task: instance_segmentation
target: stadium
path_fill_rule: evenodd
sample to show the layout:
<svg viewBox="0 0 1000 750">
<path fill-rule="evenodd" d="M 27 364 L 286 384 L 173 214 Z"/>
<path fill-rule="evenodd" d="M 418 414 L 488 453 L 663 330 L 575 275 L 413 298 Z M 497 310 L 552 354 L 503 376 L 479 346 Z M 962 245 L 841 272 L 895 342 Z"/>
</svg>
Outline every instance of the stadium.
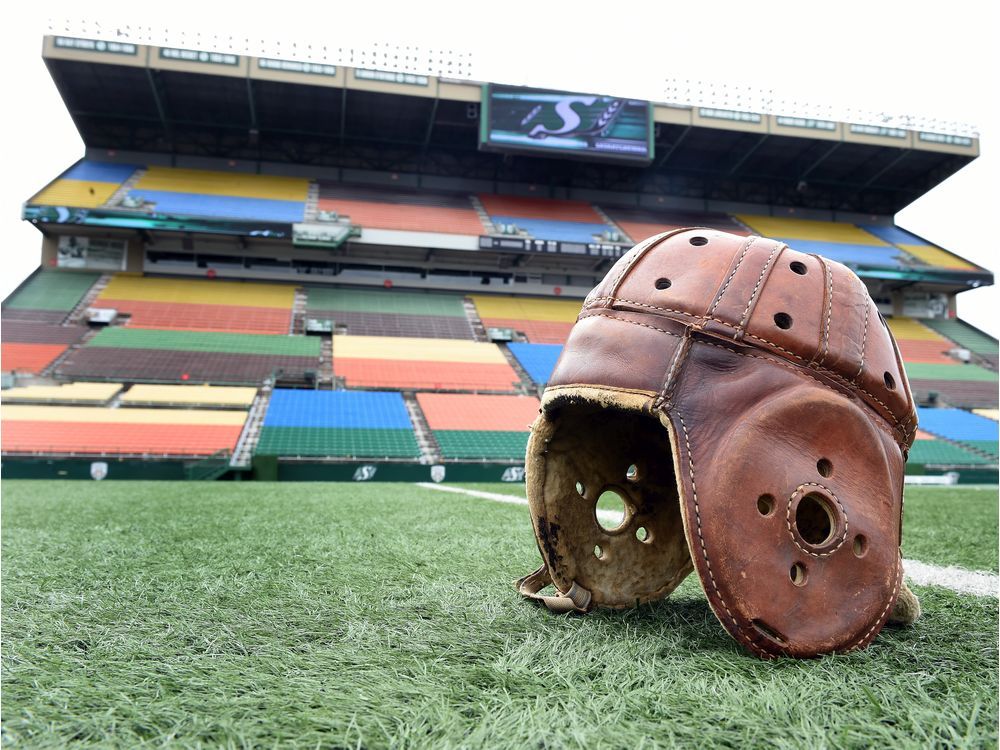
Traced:
<svg viewBox="0 0 1000 750">
<path fill-rule="evenodd" d="M 453 77 L 56 35 L 44 38 L 44 63 L 85 144 L 85 153 L 24 202 L 22 218 L 39 229 L 39 265 L 2 304 L 4 539 L 4 740 L 13 746 L 478 746 L 770 745 L 811 746 L 990 746 L 997 740 L 996 646 L 998 341 L 957 316 L 959 294 L 995 283 L 992 272 L 895 224 L 894 215 L 978 157 L 976 136 L 518 86 Z M 509 582 L 538 563 L 522 497 L 528 427 L 586 295 L 634 244 L 681 226 L 768 237 L 845 264 L 861 278 L 898 345 L 918 408 L 919 429 L 908 457 L 903 555 L 928 614 L 911 629 L 888 629 L 865 651 L 808 662 L 757 663 L 724 638 L 693 578 L 667 601 L 579 618 L 553 618 L 520 602 Z"/>
</svg>

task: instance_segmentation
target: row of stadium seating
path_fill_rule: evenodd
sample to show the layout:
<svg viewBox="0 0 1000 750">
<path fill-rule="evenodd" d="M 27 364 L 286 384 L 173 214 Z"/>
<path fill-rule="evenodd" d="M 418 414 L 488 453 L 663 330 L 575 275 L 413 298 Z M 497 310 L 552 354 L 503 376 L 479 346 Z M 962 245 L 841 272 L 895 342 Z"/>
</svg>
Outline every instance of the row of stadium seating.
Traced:
<svg viewBox="0 0 1000 750">
<path fill-rule="evenodd" d="M 11 298 L 3 311 L 3 370 L 38 374 L 63 357 L 53 371 L 59 378 L 255 384 L 277 374 L 297 381 L 324 368 L 319 337 L 290 335 L 296 288 L 286 284 L 113 275 L 92 305 L 112 307 L 128 314 L 124 326 L 112 326 L 83 342 L 89 330 L 82 325 L 59 325 L 47 315 L 54 311 L 61 321 L 98 278 L 93 274 L 46 270 L 38 273 Z M 519 378 L 497 346 L 477 342 L 461 295 L 380 289 L 340 289 L 312 287 L 301 290 L 306 300 L 306 317 L 330 321 L 338 334 L 333 339 L 333 373 L 346 387 L 432 389 L 513 392 Z M 967 347 L 981 361 L 996 367 L 996 341 L 957 320 L 892 317 L 887 320 L 898 341 L 915 394 L 922 403 L 936 396 L 945 403 L 970 408 L 996 405 L 996 370 L 961 362 L 948 352 Z M 468 296 L 484 327 L 512 329 L 530 341 L 510 344 L 509 351 L 536 384 L 545 384 L 579 310 L 580 301 L 481 295 Z"/>
<path fill-rule="evenodd" d="M 410 415 L 399 392 L 306 391 L 277 389 L 272 394 L 255 454 L 302 457 L 319 456 L 372 457 L 417 459 L 420 455 Z M 536 397 L 435 393 L 419 393 L 416 398 L 443 458 L 517 460 L 523 458 L 530 424 L 536 415 L 539 403 Z"/>
<path fill-rule="evenodd" d="M 257 389 L 202 386 L 167 386 L 135 385 L 123 393 L 121 384 L 74 383 L 61 386 L 35 386 L 6 390 L 1 413 L 5 454 L 38 453 L 157 455 L 206 455 L 233 451 Z M 271 395 L 255 454 L 274 456 L 418 459 L 420 454 L 411 417 L 400 392 L 360 391 L 322 391 L 275 389 Z M 515 460 L 523 457 L 530 424 L 537 414 L 539 399 L 526 396 L 435 393 L 421 392 L 415 398 L 442 459 Z M 970 466 L 996 464 L 998 429 L 995 409 L 983 416 L 958 409 L 919 409 L 920 429 L 910 453 L 910 464 Z M 106 407 L 117 396 L 117 408 Z"/>
<path fill-rule="evenodd" d="M 617 241 L 625 243 L 636 242 L 656 233 L 681 226 L 706 226 L 743 234 L 752 232 L 783 240 L 802 252 L 815 252 L 848 264 L 890 268 L 929 267 L 963 271 L 976 270 L 976 266 L 897 227 L 744 214 L 736 215 L 597 206 L 581 201 L 502 195 L 453 193 L 355 187 L 304 178 L 82 161 L 30 200 L 31 204 L 88 208 L 103 207 L 193 217 L 297 224 L 311 219 L 348 217 L 351 223 L 362 228 L 452 234 L 516 233 L 530 238 L 576 243 Z M 310 213 L 310 189 L 316 187 L 315 216 Z"/>
</svg>

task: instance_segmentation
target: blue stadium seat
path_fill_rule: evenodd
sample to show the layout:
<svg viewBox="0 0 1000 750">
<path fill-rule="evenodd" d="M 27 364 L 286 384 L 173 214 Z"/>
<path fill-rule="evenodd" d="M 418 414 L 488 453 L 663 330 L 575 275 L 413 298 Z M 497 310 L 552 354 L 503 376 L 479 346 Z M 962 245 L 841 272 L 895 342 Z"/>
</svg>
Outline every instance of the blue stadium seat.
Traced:
<svg viewBox="0 0 1000 750">
<path fill-rule="evenodd" d="M 955 441 L 980 440 L 998 440 L 998 423 L 986 418 L 960 409 L 948 408 L 924 408 L 918 407 L 918 425 L 920 429 Z"/>
<path fill-rule="evenodd" d="M 787 243 L 791 248 L 800 252 L 817 254 L 846 265 L 871 265 L 892 268 L 899 268 L 900 264 L 897 258 L 902 251 L 894 247 L 886 247 L 795 239 L 778 238 L 783 242 Z"/>
<path fill-rule="evenodd" d="M 62 175 L 62 179 L 68 179 L 95 182 L 104 182 L 120 184 L 133 174 L 139 165 L 112 163 L 105 163 L 89 161 L 84 161 L 75 165 Z"/>
<path fill-rule="evenodd" d="M 896 226 L 861 225 L 861 228 L 886 242 L 897 244 L 910 245 L 926 245 L 927 241 L 920 238 Z"/>
<path fill-rule="evenodd" d="M 595 242 L 594 235 L 600 236 L 612 229 L 609 225 L 598 223 L 587 223 L 499 216 L 491 216 L 491 220 L 496 224 L 512 224 L 532 235 L 534 238 L 570 242 L 588 243 Z"/>
<path fill-rule="evenodd" d="M 542 385 L 546 384 L 562 351 L 562 345 L 554 344 L 512 343 L 508 345 L 510 350 L 521 365 L 535 382 Z"/>
<path fill-rule="evenodd" d="M 338 391 L 319 391 L 284 389 L 274 389 L 263 426 L 274 427 L 379 428 L 412 429 L 412 424 L 401 394 L 396 392 Z"/>
<path fill-rule="evenodd" d="M 138 189 L 130 191 L 129 195 L 155 204 L 155 211 L 173 214 L 204 217 L 239 218 L 266 222 L 293 223 L 303 222 L 305 203 L 292 201 L 160 191 Z"/>
</svg>

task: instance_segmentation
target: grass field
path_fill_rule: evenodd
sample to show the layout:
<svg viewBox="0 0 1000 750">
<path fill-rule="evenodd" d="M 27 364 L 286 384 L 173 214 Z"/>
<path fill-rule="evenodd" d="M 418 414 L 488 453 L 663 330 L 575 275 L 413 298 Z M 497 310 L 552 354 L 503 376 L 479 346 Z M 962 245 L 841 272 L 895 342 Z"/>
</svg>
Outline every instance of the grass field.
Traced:
<svg viewBox="0 0 1000 750">
<path fill-rule="evenodd" d="M 519 600 L 510 582 L 538 564 L 526 508 L 392 484 L 137 483 L 9 482 L 3 483 L 3 741 L 10 747 L 424 747 L 957 747 L 997 747 L 997 600 L 916 586 L 926 614 L 912 629 L 887 629 L 863 652 L 814 660 L 762 662 L 747 654 L 723 632 L 693 576 L 668 600 L 625 612 L 559 618 Z M 995 490 L 929 489 L 907 491 L 904 554 L 927 563 L 997 570 L 997 495 Z M 480 486 L 494 492 L 521 492 L 520 486 Z"/>
</svg>

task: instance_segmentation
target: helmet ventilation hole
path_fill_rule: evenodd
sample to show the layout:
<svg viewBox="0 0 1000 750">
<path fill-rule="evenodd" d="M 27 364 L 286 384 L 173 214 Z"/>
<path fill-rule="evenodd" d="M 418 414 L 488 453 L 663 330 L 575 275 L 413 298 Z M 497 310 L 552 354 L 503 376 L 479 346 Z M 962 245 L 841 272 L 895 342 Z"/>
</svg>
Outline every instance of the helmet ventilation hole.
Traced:
<svg viewBox="0 0 1000 750">
<path fill-rule="evenodd" d="M 603 549 L 599 545 L 595 545 L 593 552 L 595 557 L 599 559 L 603 559 L 604 553 Z"/>
<path fill-rule="evenodd" d="M 786 330 L 792 327 L 792 317 L 788 314 L 784 312 L 780 312 L 774 315 L 774 321 L 776 326 L 781 329 Z"/>
<path fill-rule="evenodd" d="M 580 496 L 585 496 L 585 485 L 581 482 L 577 481 L 575 485 L 575 489 Z"/>
<path fill-rule="evenodd" d="M 640 526 L 635 533 L 636 538 L 641 542 L 648 542 L 650 539 L 650 535 L 648 531 L 645 527 Z"/>
<path fill-rule="evenodd" d="M 708 239 L 703 236 L 695 236 L 691 237 L 689 241 L 691 245 L 696 246 L 703 246 L 708 244 Z"/>
<path fill-rule="evenodd" d="M 801 262 L 797 261 L 793 261 L 789 266 L 791 270 L 795 273 L 799 275 L 806 275 L 807 271 L 807 267 Z"/>
<path fill-rule="evenodd" d="M 832 463 L 826 458 L 820 458 L 817 463 L 817 470 L 820 475 L 824 477 L 830 477 L 833 473 L 833 468 Z"/>
<path fill-rule="evenodd" d="M 895 381 L 893 377 L 889 372 L 884 372 L 884 382 L 887 389 L 891 390 L 895 390 Z"/>
<path fill-rule="evenodd" d="M 799 535 L 806 544 L 818 547 L 827 543 L 833 536 L 836 524 L 833 513 L 826 498 L 816 493 L 809 493 L 799 501 L 795 510 L 795 525 Z"/>
<path fill-rule="evenodd" d="M 775 498 L 769 494 L 763 494 L 757 498 L 757 509 L 762 516 L 769 516 L 773 512 L 775 505 Z"/>
<path fill-rule="evenodd" d="M 664 290 L 670 288 L 671 284 L 670 280 L 666 278 L 658 278 L 655 283 L 655 288 L 658 290 Z"/>
<path fill-rule="evenodd" d="M 597 523 L 606 531 L 616 531 L 622 527 L 626 514 L 626 507 L 623 499 L 616 491 L 608 489 L 601 493 L 596 504 Z"/>
<path fill-rule="evenodd" d="M 853 543 L 853 551 L 855 556 L 859 558 L 864 557 L 867 552 L 868 546 L 867 538 L 861 534 L 855 536 Z"/>
<path fill-rule="evenodd" d="M 802 563 L 797 562 L 792 565 L 789 573 L 791 582 L 796 586 L 800 587 L 805 585 L 807 578 L 807 571 L 805 567 Z"/>
<path fill-rule="evenodd" d="M 636 481 L 638 478 L 638 468 L 636 464 L 630 464 L 626 471 L 626 479 L 632 481 Z"/>
</svg>

